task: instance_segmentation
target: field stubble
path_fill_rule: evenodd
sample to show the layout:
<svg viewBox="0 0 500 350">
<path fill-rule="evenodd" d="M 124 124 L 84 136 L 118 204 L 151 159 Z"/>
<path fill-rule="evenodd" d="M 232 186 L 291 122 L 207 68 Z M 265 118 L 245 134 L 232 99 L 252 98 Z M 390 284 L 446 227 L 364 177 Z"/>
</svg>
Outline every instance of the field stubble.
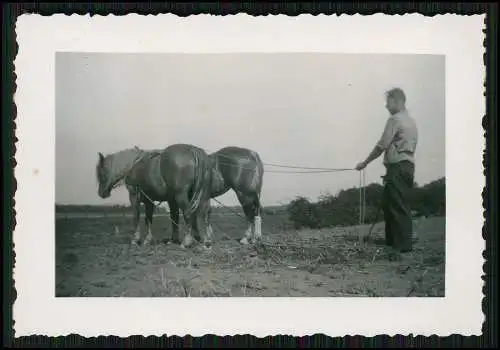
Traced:
<svg viewBox="0 0 500 350">
<path fill-rule="evenodd" d="M 209 252 L 198 248 L 181 250 L 178 245 L 158 243 L 148 247 L 130 247 L 131 231 L 131 219 L 122 217 L 96 218 L 75 217 L 56 219 L 56 297 L 63 297 L 252 297 L 299 297 L 426 296 L 443 297 L 445 288 L 445 217 L 415 219 L 419 238 L 412 253 L 401 255 L 393 252 L 383 244 L 383 223 L 376 224 L 368 242 L 360 242 L 359 236 L 367 235 L 370 225 L 316 230 L 294 230 L 281 215 L 270 215 L 263 217 L 263 242 L 254 246 L 242 246 L 238 242 L 245 228 L 244 220 L 236 216 L 213 216 L 214 244 Z M 153 234 L 158 241 L 172 235 L 168 215 L 153 218 Z M 145 229 L 141 219 L 143 237 Z"/>
</svg>

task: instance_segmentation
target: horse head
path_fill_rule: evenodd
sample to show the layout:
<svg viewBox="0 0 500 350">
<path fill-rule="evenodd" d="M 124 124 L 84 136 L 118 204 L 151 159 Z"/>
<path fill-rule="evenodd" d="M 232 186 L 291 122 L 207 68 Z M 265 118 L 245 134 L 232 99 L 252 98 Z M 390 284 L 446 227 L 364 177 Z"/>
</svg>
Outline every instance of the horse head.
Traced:
<svg viewBox="0 0 500 350">
<path fill-rule="evenodd" d="M 98 152 L 98 160 L 96 168 L 96 175 L 98 183 L 98 194 L 102 199 L 110 197 L 112 190 L 126 177 L 128 173 L 133 167 L 142 152 L 136 145 L 134 148 L 124 150 L 105 156 L 100 152 Z"/>
</svg>

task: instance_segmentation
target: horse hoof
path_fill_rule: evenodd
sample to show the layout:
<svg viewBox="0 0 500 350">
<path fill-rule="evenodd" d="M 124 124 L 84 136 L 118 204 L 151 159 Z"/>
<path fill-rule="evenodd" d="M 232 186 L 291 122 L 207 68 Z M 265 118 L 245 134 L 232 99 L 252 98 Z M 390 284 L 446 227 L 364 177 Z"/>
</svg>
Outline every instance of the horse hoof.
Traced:
<svg viewBox="0 0 500 350">
<path fill-rule="evenodd" d="M 203 244 L 201 244 L 202 249 L 208 251 L 212 250 L 212 243 L 208 241 L 204 241 L 206 242 L 203 242 Z"/>
<path fill-rule="evenodd" d="M 208 253 L 212 252 L 212 248 L 210 247 L 208 247 L 204 245 L 203 244 L 200 248 L 200 251 L 203 253 Z"/>
<path fill-rule="evenodd" d="M 249 243 L 248 239 L 245 237 L 241 239 L 240 242 L 240 243 L 244 245 L 248 245 Z"/>
<path fill-rule="evenodd" d="M 180 246 L 181 249 L 188 249 L 192 248 L 196 245 L 194 241 L 193 243 L 192 241 L 190 242 L 183 242 Z"/>
<path fill-rule="evenodd" d="M 140 242 L 136 240 L 133 240 L 131 243 L 132 246 L 136 247 L 140 247 Z"/>
<path fill-rule="evenodd" d="M 179 245 L 183 242 L 179 239 L 170 239 L 172 240 L 165 239 L 165 242 L 169 242 L 175 244 Z M 168 244 L 170 243 L 166 243 Z"/>
</svg>

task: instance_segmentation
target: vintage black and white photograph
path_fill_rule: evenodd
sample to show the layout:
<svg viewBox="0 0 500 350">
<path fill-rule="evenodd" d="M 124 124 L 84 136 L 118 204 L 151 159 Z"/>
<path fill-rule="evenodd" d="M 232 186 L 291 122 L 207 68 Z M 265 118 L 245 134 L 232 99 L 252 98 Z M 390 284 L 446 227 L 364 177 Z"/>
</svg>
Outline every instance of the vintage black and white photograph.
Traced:
<svg viewBox="0 0 500 350">
<path fill-rule="evenodd" d="M 356 16 L 250 17 L 171 16 L 75 17 L 28 16 L 18 20 L 19 55 L 16 59 L 18 124 L 16 212 L 18 219 L 15 236 L 17 301 L 14 308 L 19 330 L 92 334 L 230 334 L 304 334 L 338 332 L 345 334 L 437 334 L 481 331 L 482 249 L 482 167 L 484 96 L 482 17 Z M 319 312 L 337 316 L 343 323 L 322 321 Z M 42 321 L 42 314 L 52 314 L 54 327 Z M 40 308 L 37 315 L 26 317 L 35 305 Z M 206 318 L 215 313 L 221 316 L 216 323 Z"/>
<path fill-rule="evenodd" d="M 371 297 L 390 296 L 445 297 L 445 216 L 446 212 L 445 149 L 445 59 L 443 55 L 300 53 L 177 54 L 57 52 L 56 58 L 56 295 L 60 297 L 96 296 L 105 297 L 334 297 L 338 296 Z"/>
</svg>

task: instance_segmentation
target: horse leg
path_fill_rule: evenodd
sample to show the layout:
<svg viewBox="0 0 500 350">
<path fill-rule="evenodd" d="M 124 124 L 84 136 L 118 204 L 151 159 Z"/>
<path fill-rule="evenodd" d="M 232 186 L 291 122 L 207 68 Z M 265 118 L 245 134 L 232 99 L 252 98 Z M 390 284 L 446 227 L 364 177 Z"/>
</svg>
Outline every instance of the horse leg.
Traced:
<svg viewBox="0 0 500 350">
<path fill-rule="evenodd" d="M 211 243 L 213 235 L 213 231 L 211 223 L 211 218 L 212 208 L 210 204 L 210 202 L 207 203 L 207 208 L 205 216 L 205 224 L 207 228 L 206 233 L 206 240 Z"/>
<path fill-rule="evenodd" d="M 192 231 L 194 239 L 199 242 L 201 242 L 201 227 L 203 227 L 203 223 L 204 221 L 202 216 L 201 218 L 201 214 L 198 210 L 191 218 L 191 225 L 193 229 Z"/>
<path fill-rule="evenodd" d="M 139 245 L 140 243 L 140 228 L 139 224 L 140 214 L 140 204 L 139 199 L 135 190 L 130 190 L 129 193 L 129 199 L 131 204 L 133 216 L 132 222 L 133 221 L 134 236 L 132 240 L 132 245 Z"/>
<path fill-rule="evenodd" d="M 253 228 L 253 211 L 254 213 L 253 206 L 254 208 L 253 198 L 240 192 L 236 194 L 246 216 L 248 228 L 245 232 L 243 237 L 240 241 L 240 243 L 245 245 L 249 244 L 252 238 Z"/>
<path fill-rule="evenodd" d="M 151 242 L 153 238 L 152 233 L 152 224 L 153 216 L 154 206 L 152 202 L 148 200 L 146 200 L 144 204 L 145 206 L 145 224 L 147 232 L 147 234 L 143 244 L 148 246 Z"/>
<path fill-rule="evenodd" d="M 262 231 L 261 227 L 262 223 L 261 216 L 261 205 L 260 200 L 258 194 L 255 194 L 254 197 L 253 213 L 254 229 L 254 237 L 256 241 L 261 240 L 262 236 Z"/>
<path fill-rule="evenodd" d="M 194 217 L 195 237 L 198 241 L 202 241 L 204 248 L 209 248 L 211 245 L 211 239 L 212 233 L 211 235 L 210 228 L 208 224 L 208 217 L 209 213 L 208 212 L 211 204 L 207 201 L 206 203 L 201 203 L 200 207 Z M 203 231 L 203 239 L 199 236 Z"/>
<path fill-rule="evenodd" d="M 187 231 L 182 242 L 181 247 L 182 249 L 190 247 L 192 245 L 193 241 L 192 233 L 193 225 L 192 217 L 186 217 L 186 211 L 189 206 L 189 202 L 187 190 L 181 192 L 176 195 L 176 201 L 179 207 L 183 213 L 184 220 L 187 224 Z"/>
<path fill-rule="evenodd" d="M 179 228 L 180 224 L 179 219 L 180 219 L 179 214 L 179 208 L 175 200 L 169 200 L 168 202 L 170 209 L 170 215 L 172 227 L 172 242 L 176 244 L 180 244 L 181 242 L 179 235 Z"/>
</svg>

